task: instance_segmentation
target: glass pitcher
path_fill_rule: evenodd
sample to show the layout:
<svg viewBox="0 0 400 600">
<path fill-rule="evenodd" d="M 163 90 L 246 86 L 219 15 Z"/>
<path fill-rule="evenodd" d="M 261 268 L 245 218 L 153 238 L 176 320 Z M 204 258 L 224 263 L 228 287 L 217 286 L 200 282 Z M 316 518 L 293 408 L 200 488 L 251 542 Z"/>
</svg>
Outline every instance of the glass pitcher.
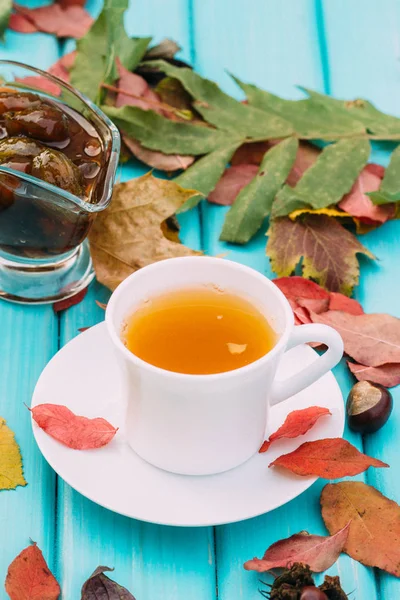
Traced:
<svg viewBox="0 0 400 600">
<path fill-rule="evenodd" d="M 120 149 L 120 137 L 117 129 L 104 113 L 87 98 L 68 84 L 45 72 L 21 63 L 0 60 L 0 92 L 30 92 L 53 103 L 80 125 L 77 131 L 84 129 L 92 142 L 86 144 L 83 165 L 87 178 L 93 170 L 93 184 L 84 198 L 19 170 L 12 163 L 5 166 L 0 161 L 0 298 L 22 303 L 49 303 L 71 296 L 88 286 L 94 276 L 87 238 L 92 223 L 98 212 L 103 210 L 110 204 Z M 0 138 L 5 138 L 7 132 L 0 123 Z M 97 151 L 100 158 L 91 159 Z"/>
</svg>

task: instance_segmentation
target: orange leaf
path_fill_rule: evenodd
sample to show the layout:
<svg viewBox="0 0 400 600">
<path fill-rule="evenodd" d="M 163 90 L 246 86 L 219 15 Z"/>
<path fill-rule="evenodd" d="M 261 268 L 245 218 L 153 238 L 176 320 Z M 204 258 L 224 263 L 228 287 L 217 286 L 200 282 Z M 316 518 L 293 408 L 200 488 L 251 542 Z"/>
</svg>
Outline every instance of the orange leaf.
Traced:
<svg viewBox="0 0 400 600">
<path fill-rule="evenodd" d="M 60 587 L 56 580 L 50 571 L 41 551 L 36 544 L 32 544 L 23 550 L 13 561 L 9 566 L 5 583 L 5 589 L 11 600 L 57 600 L 61 592 Z"/>
<path fill-rule="evenodd" d="M 91 419 L 76 415 L 66 407 L 62 405 L 52 404 L 40 404 L 31 409 L 33 419 L 42 429 L 52 437 L 70 448 L 81 450 L 99 448 L 109 443 L 113 438 L 117 430 L 107 421 L 102 417 Z"/>
<path fill-rule="evenodd" d="M 386 463 L 361 453 L 347 441 L 341 438 L 331 438 L 308 442 L 303 444 L 293 452 L 280 456 L 268 466 L 278 466 L 283 467 L 299 475 L 306 476 L 316 476 L 328 479 L 332 479 L 356 475 L 364 471 L 371 466 L 378 467 L 389 467 Z"/>
<path fill-rule="evenodd" d="M 361 482 L 346 481 L 333 484 L 329 484 L 324 487 L 321 496 L 322 517 L 330 533 L 334 534 L 351 520 L 349 534 L 343 550 L 356 560 L 365 565 L 381 568 L 400 578 L 400 508 L 397 503 L 387 498 L 374 488 Z"/>
<path fill-rule="evenodd" d="M 260 453 L 265 452 L 273 441 L 283 438 L 294 438 L 305 434 L 312 428 L 319 418 L 325 415 L 331 415 L 330 411 L 326 408 L 314 406 L 303 409 L 292 411 L 287 417 L 282 426 L 274 433 L 270 435 L 269 440 L 263 444 L 259 451 Z"/>
</svg>

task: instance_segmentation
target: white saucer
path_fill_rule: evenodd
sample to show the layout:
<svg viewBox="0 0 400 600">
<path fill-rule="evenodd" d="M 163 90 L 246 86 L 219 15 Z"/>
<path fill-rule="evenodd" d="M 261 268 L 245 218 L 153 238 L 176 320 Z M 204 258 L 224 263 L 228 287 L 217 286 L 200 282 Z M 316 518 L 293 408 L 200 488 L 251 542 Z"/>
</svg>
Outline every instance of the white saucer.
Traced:
<svg viewBox="0 0 400 600">
<path fill-rule="evenodd" d="M 77 414 L 92 417 L 102 416 L 120 428 L 112 442 L 102 449 L 85 451 L 71 450 L 49 436 L 33 423 L 34 435 L 41 451 L 52 468 L 72 487 L 93 501 L 111 510 L 133 518 L 160 524 L 180 526 L 205 526 L 236 522 L 268 512 L 286 503 L 308 489 L 317 478 L 297 476 L 276 468 L 268 469 L 268 464 L 278 456 L 293 450 L 305 441 L 329 437 L 342 437 L 344 425 L 344 407 L 341 391 L 332 373 L 326 375 L 307 389 L 283 403 L 272 408 L 269 429 L 271 433 L 280 426 L 289 412 L 296 409 L 314 405 L 329 407 L 332 416 L 322 418 L 307 435 L 296 439 L 275 442 L 267 453 L 255 456 L 242 466 L 222 474 L 210 476 L 184 476 L 169 473 L 152 466 L 135 454 L 126 443 L 124 435 L 124 391 L 115 355 L 103 322 L 79 335 L 58 352 L 43 371 L 34 392 L 32 406 L 43 403 L 57 403 L 66 405 Z M 317 354 L 308 345 L 292 349 L 286 354 L 277 377 L 288 376 L 314 360 Z"/>
</svg>

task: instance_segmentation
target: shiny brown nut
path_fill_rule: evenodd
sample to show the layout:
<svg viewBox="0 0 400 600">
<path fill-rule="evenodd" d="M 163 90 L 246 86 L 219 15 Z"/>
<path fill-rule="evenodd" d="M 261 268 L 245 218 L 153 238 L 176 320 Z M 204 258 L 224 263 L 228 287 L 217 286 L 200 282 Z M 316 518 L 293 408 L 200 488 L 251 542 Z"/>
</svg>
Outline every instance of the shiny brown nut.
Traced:
<svg viewBox="0 0 400 600">
<path fill-rule="evenodd" d="M 317 587 L 312 586 L 308 586 L 303 588 L 300 598 L 300 600 L 328 600 L 328 596 L 321 590 Z"/>
<path fill-rule="evenodd" d="M 20 92 L 8 90 L 10 91 L 6 91 L 0 92 L 0 114 L 10 111 L 19 111 L 24 110 L 28 108 L 39 107 L 42 101 L 38 95 L 33 93 L 25 92 Z"/>
<path fill-rule="evenodd" d="M 34 158 L 32 162 L 32 169 L 31 174 L 38 178 L 73 194 L 79 196 L 83 196 L 82 179 L 80 171 L 62 152 L 47 148 Z"/>
<path fill-rule="evenodd" d="M 37 108 L 28 108 L 22 111 L 16 112 L 11 111 L 4 114 L 4 119 L 5 125 L 8 135 L 12 136 L 23 135 L 45 142 L 58 142 L 68 138 L 68 121 L 66 115 L 60 110 L 47 104 L 43 104 Z"/>
<path fill-rule="evenodd" d="M 44 146 L 35 141 L 25 137 L 11 137 L 0 140 L 0 162 L 2 163 L 18 157 L 34 157 L 44 150 Z"/>
<path fill-rule="evenodd" d="M 393 399 L 391 393 L 384 387 L 376 383 L 365 381 L 360 381 L 353 386 L 348 396 L 346 407 L 349 427 L 353 430 L 362 433 L 372 433 L 380 429 L 388 420 L 392 411 L 393 405 Z"/>
</svg>

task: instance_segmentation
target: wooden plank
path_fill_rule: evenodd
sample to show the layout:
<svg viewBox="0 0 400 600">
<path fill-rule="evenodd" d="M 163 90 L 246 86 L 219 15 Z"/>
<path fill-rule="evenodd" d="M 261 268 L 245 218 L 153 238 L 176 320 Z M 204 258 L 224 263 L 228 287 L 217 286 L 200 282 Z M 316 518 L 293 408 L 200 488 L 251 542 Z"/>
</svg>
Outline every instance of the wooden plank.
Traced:
<svg viewBox="0 0 400 600">
<path fill-rule="evenodd" d="M 332 2 L 328 0 L 323 3 L 326 30 L 327 56 L 330 67 L 330 85 L 332 94 L 344 98 L 363 97 L 375 103 L 376 107 L 400 117 L 398 99 L 400 91 L 399 62 L 400 35 L 399 31 L 400 19 L 399 3 L 391 0 L 384 0 L 377 5 L 373 0 L 356 0 L 350 4 L 342 0 Z M 387 312 L 400 318 L 399 302 L 400 286 L 398 275 L 398 247 L 400 236 L 400 222 L 389 223 L 362 238 L 363 243 L 380 259 L 376 264 L 363 263 L 360 289 L 358 295 L 367 312 Z M 400 391 L 398 387 L 392 390 L 394 401 L 394 410 L 389 422 L 382 430 L 364 438 L 365 451 L 390 464 L 391 468 L 387 470 L 370 470 L 367 475 L 367 481 L 389 497 L 400 503 L 400 467 L 398 459 L 398 433 L 400 425 Z M 400 590 L 399 580 L 382 572 L 377 571 L 380 599 L 391 600 L 398 597 Z M 373 154 L 383 163 L 387 162 L 388 154 L 384 147 Z"/>
<path fill-rule="evenodd" d="M 179 529 L 152 525 L 128 519 L 112 513 L 86 500 L 60 480 L 58 499 L 58 572 L 62 582 L 63 598 L 77 598 L 83 581 L 100 563 L 116 568 L 115 579 L 132 591 L 137 598 L 162 598 L 166 600 L 210 600 L 215 597 L 215 572 L 212 529 Z M 182 57 L 190 59 L 190 46 L 188 24 L 188 2 L 180 0 L 163 3 L 153 0 L 145 3 L 133 3 L 127 16 L 127 28 L 130 35 L 154 35 L 157 42 L 168 35 L 178 41 L 183 47 Z M 96 323 L 104 318 L 104 312 L 95 305 L 95 300 L 107 301 L 109 293 L 97 283 L 90 287 L 84 302 L 66 311 L 61 318 L 61 345 L 77 334 L 78 328 Z M 199 214 L 197 210 L 180 216 L 182 242 L 194 248 L 200 248 Z M 142 174 L 149 169 L 134 161 L 120 169 L 119 176 L 123 181 Z M 68 51 L 72 48 L 69 42 L 64 51 Z M 91 7 L 94 12 L 96 8 L 92 3 Z"/>
<path fill-rule="evenodd" d="M 288 4 L 262 0 L 254 0 L 250 3 L 240 0 L 231 0 L 228 11 L 226 5 L 208 0 L 195 3 L 193 21 L 195 45 L 195 67 L 204 75 L 214 78 L 227 90 L 234 93 L 234 88 L 223 70 L 231 71 L 246 81 L 253 82 L 270 91 L 292 98 L 300 97 L 294 84 L 303 84 L 323 92 L 326 75 L 325 55 L 319 47 L 323 33 L 320 16 L 313 1 L 302 0 Z M 245 522 L 216 528 L 216 540 L 219 596 L 224 599 L 253 597 L 258 586 L 259 575 L 245 572 L 242 567 L 244 561 L 255 556 L 260 556 L 269 545 L 279 539 L 305 529 L 314 533 L 326 532 L 321 519 L 319 507 L 319 494 L 324 482 L 318 482 L 309 491 L 287 505 L 267 515 Z M 202 203 L 204 250 L 213 255 L 226 253 L 226 258 L 249 265 L 270 277 L 273 276 L 265 252 L 265 237 L 266 225 L 256 238 L 243 248 L 217 241 L 227 209 Z M 349 592 L 356 590 L 357 597 L 376 598 L 373 573 L 343 555 L 331 570 L 330 574 L 340 574 L 344 588 Z M 334 371 L 346 396 L 352 380 L 342 365 Z M 345 437 L 361 448 L 361 438 L 348 432 Z"/>
<path fill-rule="evenodd" d="M 1 538 L 0 555 L 0 586 L 4 582 L 8 565 L 21 550 L 29 544 L 30 539 L 35 540 L 43 552 L 51 568 L 55 567 L 54 544 L 55 483 L 55 475 L 40 453 L 33 438 L 30 415 L 24 404 L 30 405 L 31 395 L 41 371 L 57 349 L 58 327 L 57 319 L 50 306 L 34 307 L 19 306 L 0 300 L 0 414 L 15 433 L 22 452 L 25 476 L 28 485 L 15 491 L 0 491 Z M 0 45 L 0 58 L 21 61 L 45 68 L 58 58 L 58 45 L 53 37 L 43 34 L 21 34 L 9 31 L 6 35 L 6 42 Z M 29 6 L 37 6 L 39 2 L 31 2 Z"/>
</svg>

